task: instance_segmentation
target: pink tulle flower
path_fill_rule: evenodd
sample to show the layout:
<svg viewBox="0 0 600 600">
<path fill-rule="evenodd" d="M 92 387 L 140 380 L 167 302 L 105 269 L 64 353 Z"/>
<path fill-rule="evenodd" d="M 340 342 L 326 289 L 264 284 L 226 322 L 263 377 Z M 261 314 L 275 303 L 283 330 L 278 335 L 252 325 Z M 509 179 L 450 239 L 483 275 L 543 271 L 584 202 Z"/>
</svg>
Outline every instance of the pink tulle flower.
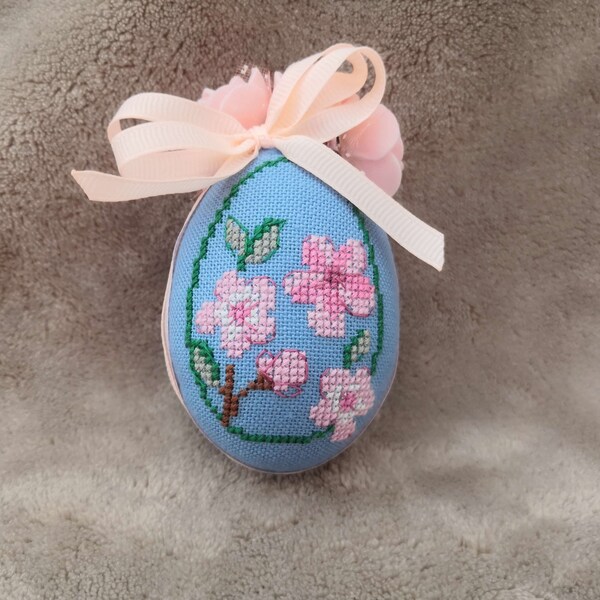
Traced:
<svg viewBox="0 0 600 600">
<path fill-rule="evenodd" d="M 354 166 L 391 196 L 399 189 L 402 173 L 403 146 L 398 122 L 393 113 L 383 105 L 379 105 L 373 114 L 361 124 L 340 136 L 339 146 L 332 141 L 328 144 L 333 147 Z M 247 81 L 238 74 L 226 84 L 214 90 L 205 87 L 198 102 L 212 108 L 233 116 L 246 128 L 264 124 L 273 89 L 269 77 L 254 66 Z M 282 76 L 281 72 L 273 72 L 273 86 L 277 85 Z M 355 96 L 345 102 L 355 102 L 359 97 Z"/>
<path fill-rule="evenodd" d="M 341 441 L 352 435 L 356 429 L 355 417 L 365 415 L 373 405 L 375 397 L 371 384 L 371 377 L 368 368 L 359 368 L 353 376 L 350 370 L 337 368 L 331 368 L 324 371 L 320 380 L 320 400 L 318 404 L 310 409 L 310 417 L 318 427 L 326 427 L 334 423 L 334 431 L 330 441 Z"/>
<path fill-rule="evenodd" d="M 363 274 L 367 267 L 367 254 L 361 241 L 354 239 L 350 239 L 336 251 L 332 242 L 325 237 L 311 235 L 304 240 L 302 250 L 302 264 L 309 267 L 308 271 L 293 271 L 284 277 L 283 284 L 285 292 L 292 296 L 292 303 L 315 304 L 315 310 L 307 311 L 308 325 L 316 331 L 317 335 L 325 337 L 343 337 L 345 333 L 345 313 L 360 317 L 367 317 L 372 311 L 375 301 L 375 289 L 369 277 Z"/>
<path fill-rule="evenodd" d="M 221 347 L 226 349 L 229 357 L 239 357 L 254 344 L 264 344 L 269 342 L 275 334 L 275 318 L 268 316 L 268 311 L 274 310 L 276 289 L 274 282 L 268 277 L 255 277 L 248 281 L 238 276 L 236 271 L 228 271 L 217 282 L 214 293 L 218 300 L 205 302 L 197 313 L 195 321 L 198 331 L 204 334 L 213 334 L 216 327 L 221 327 Z"/>
<path fill-rule="evenodd" d="M 340 155 L 361 171 L 388 194 L 393 195 L 399 188 L 402 175 L 402 161 L 404 149 L 401 137 L 399 124 L 394 114 L 383 105 L 379 105 L 373 114 L 362 123 L 341 136 L 338 149 Z"/>
<path fill-rule="evenodd" d="M 198 102 L 205 105 L 230 115 L 237 119 L 245 128 L 260 125 L 265 123 L 268 105 L 270 100 L 272 91 L 268 78 L 256 67 L 251 70 L 250 76 L 246 82 L 240 75 L 234 76 L 229 83 L 214 90 L 205 87 Z"/>
<path fill-rule="evenodd" d="M 259 372 L 272 382 L 274 392 L 282 396 L 291 397 L 300 394 L 302 385 L 307 382 L 308 372 L 308 367 L 306 355 L 298 350 L 284 350 L 274 356 L 267 351 L 263 351 L 256 359 L 258 373 Z"/>
</svg>

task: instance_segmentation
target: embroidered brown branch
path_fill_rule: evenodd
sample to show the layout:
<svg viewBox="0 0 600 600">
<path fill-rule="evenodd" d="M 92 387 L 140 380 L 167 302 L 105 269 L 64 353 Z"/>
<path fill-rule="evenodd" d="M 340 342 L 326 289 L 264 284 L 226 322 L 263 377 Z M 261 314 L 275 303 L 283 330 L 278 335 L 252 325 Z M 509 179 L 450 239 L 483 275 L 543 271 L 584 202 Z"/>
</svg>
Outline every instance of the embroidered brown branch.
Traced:
<svg viewBox="0 0 600 600">
<path fill-rule="evenodd" d="M 256 379 L 250 382 L 236 394 L 234 394 L 235 384 L 235 366 L 232 364 L 227 364 L 225 374 L 225 384 L 219 388 L 219 393 L 224 397 L 221 424 L 225 427 L 229 426 L 230 418 L 238 416 L 240 398 L 245 398 L 251 391 L 268 391 L 273 390 L 273 384 L 271 380 L 266 377 L 260 372 L 257 373 Z"/>
</svg>

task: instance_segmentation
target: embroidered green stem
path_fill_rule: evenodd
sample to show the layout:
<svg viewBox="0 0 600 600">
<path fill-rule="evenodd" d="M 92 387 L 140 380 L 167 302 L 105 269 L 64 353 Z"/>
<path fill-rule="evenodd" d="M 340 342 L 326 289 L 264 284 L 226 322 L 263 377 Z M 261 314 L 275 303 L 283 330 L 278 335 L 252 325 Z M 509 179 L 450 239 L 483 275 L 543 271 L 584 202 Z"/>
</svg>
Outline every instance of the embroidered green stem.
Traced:
<svg viewBox="0 0 600 600">
<path fill-rule="evenodd" d="M 373 284 L 376 290 L 377 304 L 377 348 L 373 353 L 371 359 L 371 374 L 374 375 L 377 370 L 378 360 L 383 348 L 384 328 L 384 318 L 383 295 L 380 290 L 380 280 L 379 269 L 375 259 L 375 251 L 368 232 L 363 215 L 360 210 L 353 205 L 351 205 L 352 210 L 357 218 L 359 226 L 363 234 L 363 240 L 368 249 L 368 260 L 372 267 L 373 273 Z"/>
</svg>

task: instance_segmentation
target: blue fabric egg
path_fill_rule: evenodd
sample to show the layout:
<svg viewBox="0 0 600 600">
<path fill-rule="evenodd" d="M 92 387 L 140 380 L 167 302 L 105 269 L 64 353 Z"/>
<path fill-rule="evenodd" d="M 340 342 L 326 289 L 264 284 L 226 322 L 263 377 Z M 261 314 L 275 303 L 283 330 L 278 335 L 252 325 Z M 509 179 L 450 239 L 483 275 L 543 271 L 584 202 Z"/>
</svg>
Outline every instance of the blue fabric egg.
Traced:
<svg viewBox="0 0 600 600">
<path fill-rule="evenodd" d="M 167 360 L 174 385 L 195 423 L 219 449 L 250 468 L 279 473 L 295 472 L 321 465 L 345 449 L 368 425 L 385 399 L 395 374 L 399 344 L 399 290 L 392 252 L 386 234 L 331 188 L 272 149 L 263 151 L 243 172 L 210 188 L 191 214 L 178 240 L 163 321 Z"/>
</svg>

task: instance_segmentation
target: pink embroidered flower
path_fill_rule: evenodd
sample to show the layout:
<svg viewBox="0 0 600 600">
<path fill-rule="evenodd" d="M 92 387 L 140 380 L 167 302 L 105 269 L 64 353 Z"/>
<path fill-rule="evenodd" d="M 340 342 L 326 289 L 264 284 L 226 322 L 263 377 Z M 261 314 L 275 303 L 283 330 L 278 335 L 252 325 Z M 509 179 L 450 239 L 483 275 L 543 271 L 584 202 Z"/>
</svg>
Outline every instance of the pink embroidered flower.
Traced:
<svg viewBox="0 0 600 600">
<path fill-rule="evenodd" d="M 257 371 L 272 382 L 275 393 L 287 397 L 292 397 L 301 393 L 301 387 L 307 381 L 308 373 L 308 367 L 306 355 L 298 350 L 284 350 L 274 356 L 267 351 L 263 351 L 257 358 Z"/>
<path fill-rule="evenodd" d="M 309 267 L 308 271 L 294 271 L 285 276 L 283 282 L 284 290 L 292 296 L 292 303 L 315 304 L 315 310 L 308 311 L 308 325 L 316 331 L 317 335 L 325 337 L 343 337 L 345 333 L 345 313 L 360 317 L 367 317 L 371 312 L 375 303 L 375 289 L 369 278 L 363 274 L 367 267 L 367 256 L 363 245 L 359 240 L 350 239 L 336 251 L 333 244 L 328 238 L 311 235 L 304 240 L 302 250 L 302 264 Z"/>
<path fill-rule="evenodd" d="M 272 90 L 268 79 L 255 67 L 251 71 L 248 81 L 237 75 L 232 78 L 229 83 L 214 90 L 205 87 L 199 100 L 200 103 L 230 115 L 237 119 L 245 128 L 260 125 L 265 123 L 268 105 L 271 97 Z"/>
<path fill-rule="evenodd" d="M 373 114 L 362 123 L 341 136 L 338 149 L 338 153 L 385 191 L 388 195 L 393 195 L 399 188 L 402 175 L 402 161 L 404 149 L 398 122 L 394 114 L 385 105 L 379 105 Z"/>
<path fill-rule="evenodd" d="M 337 368 L 331 368 L 324 371 L 320 380 L 320 392 L 321 398 L 318 404 L 310 409 L 310 417 L 318 427 L 326 427 L 334 423 L 334 431 L 330 441 L 341 441 L 352 435 L 356 429 L 355 417 L 365 415 L 373 405 L 374 397 L 369 369 L 360 367 L 353 376 L 350 370 Z"/>
<path fill-rule="evenodd" d="M 214 291 L 217 301 L 204 302 L 196 317 L 195 322 L 199 332 L 205 334 L 213 334 L 216 327 L 221 327 L 221 347 L 226 349 L 229 357 L 239 357 L 254 344 L 264 344 L 270 341 L 275 333 L 275 319 L 268 316 L 268 311 L 274 310 L 276 289 L 273 281 L 267 277 L 255 277 L 248 281 L 238 276 L 236 271 L 231 271 L 224 274 L 217 283 Z"/>
</svg>

